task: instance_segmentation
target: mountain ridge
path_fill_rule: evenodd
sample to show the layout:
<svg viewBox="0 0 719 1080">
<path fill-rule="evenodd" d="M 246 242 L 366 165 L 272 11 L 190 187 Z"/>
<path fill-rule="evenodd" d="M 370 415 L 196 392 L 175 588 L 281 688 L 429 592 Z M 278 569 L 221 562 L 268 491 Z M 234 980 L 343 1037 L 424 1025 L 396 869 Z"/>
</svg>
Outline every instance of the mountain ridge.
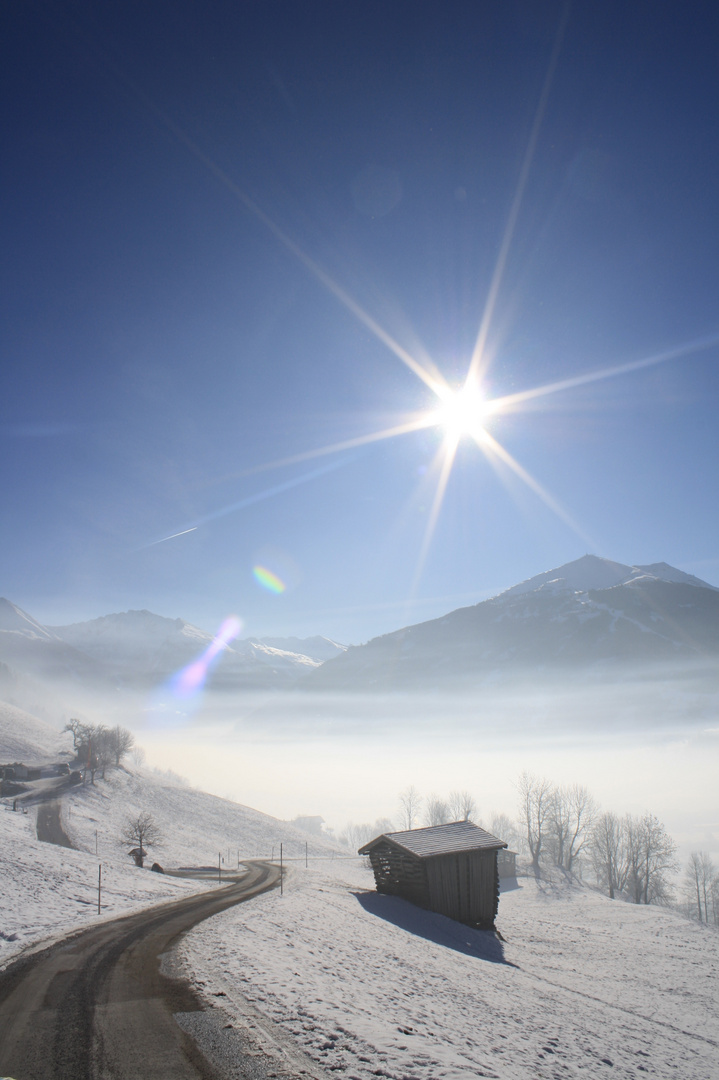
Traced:
<svg viewBox="0 0 719 1080">
<path fill-rule="evenodd" d="M 473 606 L 457 609 L 435 619 L 409 626 L 348 649 L 343 656 L 328 661 L 303 684 L 306 689 L 376 692 L 423 690 L 463 691 L 480 688 L 498 679 L 551 678 L 579 672 L 624 671 L 662 664 L 708 663 L 714 667 L 719 661 L 719 589 L 663 563 L 635 567 L 592 556 L 585 557 L 531 578 Z"/>
</svg>

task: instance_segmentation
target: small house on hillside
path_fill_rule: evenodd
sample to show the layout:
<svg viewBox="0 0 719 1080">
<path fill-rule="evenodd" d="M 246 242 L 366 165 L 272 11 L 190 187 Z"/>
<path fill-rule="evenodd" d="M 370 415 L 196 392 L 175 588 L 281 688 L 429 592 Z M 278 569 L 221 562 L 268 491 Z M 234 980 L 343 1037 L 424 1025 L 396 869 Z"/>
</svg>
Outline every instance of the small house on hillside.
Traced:
<svg viewBox="0 0 719 1080">
<path fill-rule="evenodd" d="M 498 852 L 508 847 L 506 843 L 469 821 L 461 821 L 442 825 L 380 835 L 359 849 L 359 854 L 368 855 L 373 869 L 378 892 L 402 897 L 421 907 L 447 916 L 463 923 L 484 929 L 493 929 L 498 907 L 499 895 Z"/>
</svg>

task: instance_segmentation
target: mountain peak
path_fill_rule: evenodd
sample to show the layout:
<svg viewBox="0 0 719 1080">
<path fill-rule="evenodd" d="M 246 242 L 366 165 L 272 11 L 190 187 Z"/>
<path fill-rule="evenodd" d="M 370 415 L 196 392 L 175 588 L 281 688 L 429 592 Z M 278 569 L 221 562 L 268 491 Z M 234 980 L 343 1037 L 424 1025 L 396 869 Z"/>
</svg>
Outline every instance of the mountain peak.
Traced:
<svg viewBox="0 0 719 1080">
<path fill-rule="evenodd" d="M 500 593 L 502 597 L 538 591 L 565 592 L 585 592 L 628 584 L 643 579 L 659 580 L 676 584 L 686 584 L 716 590 L 713 586 L 664 562 L 644 565 L 626 565 L 595 555 L 587 554 L 580 558 L 531 578 Z"/>
<path fill-rule="evenodd" d="M 18 632 L 28 637 L 38 637 L 51 640 L 55 640 L 55 635 L 25 612 L 3 596 L 0 600 L 0 630 Z"/>
</svg>

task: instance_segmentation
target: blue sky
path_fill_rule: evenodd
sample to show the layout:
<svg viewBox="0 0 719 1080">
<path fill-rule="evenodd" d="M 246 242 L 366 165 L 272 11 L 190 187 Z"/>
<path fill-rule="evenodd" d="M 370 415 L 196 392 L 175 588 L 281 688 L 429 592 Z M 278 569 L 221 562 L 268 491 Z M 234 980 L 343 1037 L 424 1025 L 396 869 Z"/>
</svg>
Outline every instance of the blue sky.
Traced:
<svg viewBox="0 0 719 1080">
<path fill-rule="evenodd" d="M 719 584 L 717 222 L 719 19 L 714 5 L 658 3 L 374 3 L 57 3 L 39 2 L 5 11 L 2 39 L 2 331 L 0 592 L 45 622 L 70 622 L 128 608 L 146 608 L 215 629 L 230 612 L 243 619 L 245 635 L 322 633 L 350 643 L 450 610 L 590 551 L 624 562 L 667 561 Z M 437 410 L 438 396 L 405 362 L 433 363 L 452 387 L 465 379 L 493 283 L 497 286 L 481 360 L 483 395 L 493 399 L 672 352 L 673 359 L 520 402 L 481 421 L 493 439 L 551 498 L 549 503 L 505 462 L 465 436 L 458 445 L 430 539 L 438 469 L 449 461 L 442 424 L 371 443 L 362 438 Z M 287 587 L 280 593 L 258 583 L 255 567 L 267 569 Z M 355 442 L 325 456 L 310 452 Z"/>
</svg>

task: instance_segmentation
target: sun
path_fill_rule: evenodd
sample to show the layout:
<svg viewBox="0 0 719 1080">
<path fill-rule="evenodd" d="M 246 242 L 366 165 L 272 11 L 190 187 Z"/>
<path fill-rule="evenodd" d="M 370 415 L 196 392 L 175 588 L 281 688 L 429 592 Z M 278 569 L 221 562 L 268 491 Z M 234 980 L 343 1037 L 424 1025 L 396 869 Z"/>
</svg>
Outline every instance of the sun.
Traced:
<svg viewBox="0 0 719 1080">
<path fill-rule="evenodd" d="M 433 415 L 434 422 L 445 431 L 450 438 L 458 440 L 466 436 L 475 437 L 482 431 L 488 415 L 491 410 L 490 406 L 477 387 L 466 384 L 459 390 L 449 390 L 441 395 L 441 404 Z"/>
</svg>

